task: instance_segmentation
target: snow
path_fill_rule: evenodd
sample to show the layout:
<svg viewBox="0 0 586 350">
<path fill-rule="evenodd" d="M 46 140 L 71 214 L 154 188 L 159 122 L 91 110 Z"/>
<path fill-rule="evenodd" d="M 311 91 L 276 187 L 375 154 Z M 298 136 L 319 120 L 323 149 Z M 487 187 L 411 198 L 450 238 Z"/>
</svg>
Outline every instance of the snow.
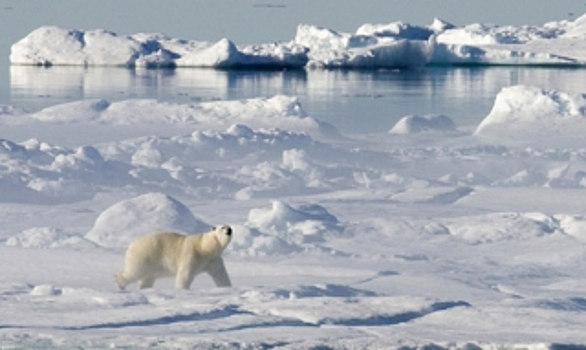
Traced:
<svg viewBox="0 0 586 350">
<path fill-rule="evenodd" d="M 253 128 L 274 126 L 272 119 L 278 118 L 285 129 L 319 134 L 329 132 L 327 126 L 306 115 L 296 98 L 287 96 L 275 96 L 270 98 L 262 98 L 245 101 L 225 101 L 221 103 L 200 103 L 191 105 L 159 103 L 154 100 L 146 100 L 134 99 L 111 103 L 104 100 L 88 100 L 78 101 L 46 108 L 35 113 L 32 117 L 41 121 L 52 123 L 75 122 L 82 118 L 81 122 L 88 121 L 96 123 L 125 125 L 137 123 L 150 123 L 161 122 L 159 115 L 163 115 L 164 122 L 171 123 L 200 125 L 205 129 L 222 129 L 227 128 L 237 123 L 246 122 Z"/>
<path fill-rule="evenodd" d="M 341 135 L 335 128 L 311 117 L 293 96 L 183 104 L 131 99 L 117 102 L 87 100 L 57 105 L 32 113 L 9 107 L 2 108 L 0 141 L 0 255 L 2 270 L 0 277 L 0 341 L 8 347 L 90 347 L 179 348 L 196 346 L 206 348 L 308 348 L 320 346 L 374 348 L 409 346 L 546 348 L 559 344 L 585 344 L 585 219 L 583 211 L 586 171 L 586 150 L 583 145 L 584 99 L 581 95 L 520 85 L 504 88 L 495 98 L 493 109 L 473 132 L 460 129 L 445 115 L 406 116 L 390 130 L 376 135 Z M 232 225 L 235 235 L 224 256 L 234 287 L 217 289 L 206 275 L 197 277 L 191 291 L 175 291 L 172 279 L 162 279 L 150 290 L 118 291 L 111 276 L 122 268 L 124 249 L 137 236 L 159 229 L 198 234 L 219 223 Z M 11 139 L 10 129 L 30 130 L 30 138 Z M 31 138 L 51 126 L 47 139 Z"/>
<path fill-rule="evenodd" d="M 389 132 L 391 134 L 412 134 L 424 132 L 443 131 L 456 131 L 456 124 L 448 117 L 444 115 L 428 115 L 424 116 L 412 115 L 401 118 Z"/>
<path fill-rule="evenodd" d="M 419 68 L 425 65 L 542 65 L 585 66 L 586 60 L 584 38 L 586 34 L 586 14 L 573 20 L 552 21 L 541 25 L 496 25 L 488 23 L 475 23 L 458 26 L 436 17 L 428 26 L 399 22 L 393 22 L 385 24 L 362 24 L 353 34 L 308 24 L 300 24 L 293 39 L 288 42 L 277 42 L 258 45 L 238 45 L 226 38 L 213 42 L 172 38 L 160 33 L 139 33 L 131 35 L 120 35 L 103 29 L 77 30 L 48 26 L 37 28 L 11 47 L 10 62 L 16 65 L 41 65 L 118 66 L 142 68 L 161 67 L 213 67 L 218 68 L 251 67 L 295 68 L 308 67 L 335 68 Z"/>
<path fill-rule="evenodd" d="M 149 193 L 117 203 L 108 208 L 99 215 L 90 231 L 85 235 L 86 239 L 104 247 L 113 248 L 126 248 L 130 242 L 150 231 L 157 231 L 170 230 L 185 233 L 201 233 L 209 231 L 211 226 L 197 219 L 185 205 L 170 196 L 160 193 Z"/>
<path fill-rule="evenodd" d="M 526 137 L 543 138 L 545 142 L 555 142 L 559 145 L 566 143 L 571 144 L 586 131 L 586 96 L 582 94 L 575 94 L 558 91 L 550 91 L 530 86 L 519 85 L 503 88 L 496 97 L 494 105 L 489 115 L 476 128 L 475 135 L 489 135 L 494 138 L 500 138 L 505 137 L 510 139 L 517 136 L 521 143 Z M 559 135 L 565 134 L 566 138 L 558 141 L 551 137 L 552 133 Z"/>
</svg>

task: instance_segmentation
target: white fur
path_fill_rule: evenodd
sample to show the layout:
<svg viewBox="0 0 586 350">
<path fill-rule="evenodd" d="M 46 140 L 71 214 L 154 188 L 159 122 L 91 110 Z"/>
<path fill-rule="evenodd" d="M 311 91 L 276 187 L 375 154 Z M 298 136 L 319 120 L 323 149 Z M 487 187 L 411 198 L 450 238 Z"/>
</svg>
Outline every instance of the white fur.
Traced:
<svg viewBox="0 0 586 350">
<path fill-rule="evenodd" d="M 217 286 L 225 287 L 232 286 L 221 255 L 231 239 L 232 229 L 226 225 L 215 227 L 209 232 L 203 234 L 187 235 L 169 232 L 158 232 L 141 237 L 132 242 L 126 251 L 124 269 L 115 276 L 118 286 L 121 290 L 131 283 L 137 282 L 140 289 L 152 287 L 156 279 L 160 277 L 175 276 L 175 284 L 177 289 L 189 289 L 194 277 L 200 273 L 205 272 L 211 276 Z"/>
</svg>

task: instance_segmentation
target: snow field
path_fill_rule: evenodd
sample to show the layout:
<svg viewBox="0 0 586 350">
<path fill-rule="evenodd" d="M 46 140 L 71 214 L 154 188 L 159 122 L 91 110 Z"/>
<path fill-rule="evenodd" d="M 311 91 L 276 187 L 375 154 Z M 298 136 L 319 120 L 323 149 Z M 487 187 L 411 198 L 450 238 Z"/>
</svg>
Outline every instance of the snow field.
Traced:
<svg viewBox="0 0 586 350">
<path fill-rule="evenodd" d="M 133 137 L 105 131 L 98 142 L 79 143 L 64 138 L 62 144 L 38 139 L 13 140 L 4 132 L 0 144 L 0 260 L 1 343 L 18 347 L 183 347 L 190 346 L 238 348 L 337 346 L 342 347 L 387 347 L 437 345 L 447 347 L 514 347 L 546 348 L 556 344 L 584 344 L 585 272 L 586 216 L 582 213 L 586 151 L 580 139 L 584 115 L 580 96 L 523 86 L 504 88 L 495 99 L 495 106 L 473 134 L 458 129 L 448 116 L 410 118 L 388 128 L 401 131 L 363 137 L 323 132 L 322 124 L 305 113 L 301 105 L 290 97 L 181 105 L 140 100 L 79 102 L 55 106 L 32 114 L 3 107 L 0 124 L 38 129 L 47 126 L 74 128 L 80 133 L 116 130 L 115 126 L 143 124 Z M 235 236 L 224 257 L 235 288 L 216 289 L 208 276 L 198 276 L 191 291 L 174 291 L 172 280 L 160 280 L 153 290 L 117 292 L 112 275 L 121 269 L 125 246 L 137 236 L 156 230 L 172 230 L 196 235 L 217 224 L 232 224 Z M 161 125 L 177 126 L 173 135 L 159 135 Z M 561 126 L 573 132 L 560 138 L 554 129 Z"/>
</svg>

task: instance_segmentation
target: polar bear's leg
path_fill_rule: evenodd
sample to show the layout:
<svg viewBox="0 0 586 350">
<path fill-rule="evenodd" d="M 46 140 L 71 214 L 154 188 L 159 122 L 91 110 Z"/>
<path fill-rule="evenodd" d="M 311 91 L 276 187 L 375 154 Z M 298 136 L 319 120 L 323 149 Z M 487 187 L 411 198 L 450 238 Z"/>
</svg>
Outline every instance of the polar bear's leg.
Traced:
<svg viewBox="0 0 586 350">
<path fill-rule="evenodd" d="M 129 274 L 126 270 L 115 275 L 115 279 L 119 289 L 123 290 L 129 285 L 139 280 L 139 277 L 137 277 L 133 274 Z"/>
<path fill-rule="evenodd" d="M 184 264 L 179 267 L 177 274 L 175 284 L 177 289 L 189 289 L 192 283 L 195 276 L 195 272 L 193 268 L 188 264 Z"/>
<path fill-rule="evenodd" d="M 231 282 L 222 258 L 220 257 L 210 262 L 206 271 L 210 275 L 214 281 L 217 287 L 231 287 Z"/>
<path fill-rule="evenodd" d="M 146 273 L 144 267 L 143 267 L 130 261 L 125 263 L 125 266 L 122 272 L 118 273 L 115 277 L 116 281 L 118 285 L 119 289 L 124 290 L 126 286 L 138 281 L 144 279 Z"/>
<path fill-rule="evenodd" d="M 153 286 L 156 279 L 156 277 L 152 276 L 147 276 L 138 281 L 138 285 L 139 289 L 151 288 Z"/>
<path fill-rule="evenodd" d="M 124 290 L 127 285 L 131 283 L 124 277 L 123 272 L 119 272 L 121 273 L 115 274 L 115 280 L 119 289 L 120 290 Z"/>
</svg>

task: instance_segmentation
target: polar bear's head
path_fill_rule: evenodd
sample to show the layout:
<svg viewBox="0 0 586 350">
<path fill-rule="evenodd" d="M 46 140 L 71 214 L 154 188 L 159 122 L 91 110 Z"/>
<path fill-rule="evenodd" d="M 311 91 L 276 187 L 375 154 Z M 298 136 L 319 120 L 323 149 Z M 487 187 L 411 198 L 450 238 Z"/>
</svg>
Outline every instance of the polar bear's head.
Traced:
<svg viewBox="0 0 586 350">
<path fill-rule="evenodd" d="M 228 245 L 231 240 L 233 231 L 231 227 L 227 225 L 220 225 L 222 226 L 218 226 L 212 227 L 211 233 L 214 235 L 222 247 L 223 248 L 224 248 Z"/>
</svg>

